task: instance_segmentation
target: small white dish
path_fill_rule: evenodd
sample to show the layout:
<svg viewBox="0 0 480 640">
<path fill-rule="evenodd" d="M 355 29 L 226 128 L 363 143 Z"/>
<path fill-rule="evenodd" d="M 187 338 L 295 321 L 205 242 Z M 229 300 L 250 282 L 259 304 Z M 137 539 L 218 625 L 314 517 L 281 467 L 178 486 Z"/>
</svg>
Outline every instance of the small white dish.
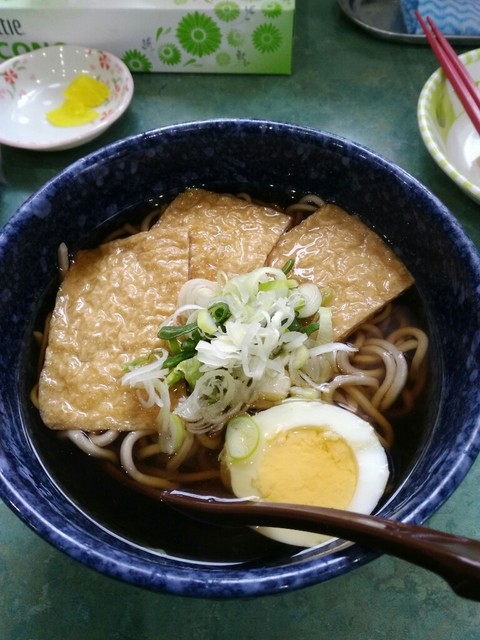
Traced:
<svg viewBox="0 0 480 640">
<path fill-rule="evenodd" d="M 115 122 L 126 110 L 133 96 L 133 79 L 126 65 L 115 56 L 102 50 L 73 45 L 59 45 L 42 48 L 10 59 L 0 65 L 0 143 L 15 147 L 36 150 L 65 150 L 81 145 L 97 137 Z M 47 112 L 61 106 L 64 99 L 63 91 L 79 74 L 86 74 L 106 84 L 111 92 L 106 101 L 96 109 L 99 115 L 93 122 L 79 126 L 61 127 L 50 124 L 46 117 Z"/>
<path fill-rule="evenodd" d="M 438 69 L 430 77 L 421 91 L 417 108 L 417 119 L 422 138 L 430 154 L 440 167 L 467 195 L 480 204 L 480 135 L 476 131 L 442 69 Z M 480 83 L 480 49 L 476 49 L 460 56 L 476 83 Z"/>
</svg>

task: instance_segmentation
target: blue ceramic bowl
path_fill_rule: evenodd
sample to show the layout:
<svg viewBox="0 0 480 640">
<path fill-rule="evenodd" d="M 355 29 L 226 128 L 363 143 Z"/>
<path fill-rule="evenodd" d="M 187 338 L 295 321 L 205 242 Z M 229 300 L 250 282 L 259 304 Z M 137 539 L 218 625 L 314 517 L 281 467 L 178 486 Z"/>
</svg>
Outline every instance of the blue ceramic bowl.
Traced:
<svg viewBox="0 0 480 640">
<path fill-rule="evenodd" d="M 422 430 L 391 495 L 379 511 L 380 515 L 419 524 L 433 514 L 464 478 L 480 448 L 479 420 L 480 410 L 480 265 L 478 253 L 450 212 L 423 186 L 395 165 L 359 145 L 330 134 L 285 124 L 259 121 L 218 121 L 171 126 L 119 141 L 76 162 L 32 196 L 4 227 L 0 242 L 0 259 L 2 348 L 0 352 L 0 496 L 40 536 L 85 565 L 116 578 L 157 591 L 204 597 L 252 596 L 300 588 L 338 576 L 374 558 L 376 553 L 356 545 L 336 544 L 327 550 L 251 549 L 242 556 L 243 530 L 216 530 L 155 508 L 148 513 L 149 532 L 140 536 L 131 523 L 145 517 L 144 500 L 125 502 L 91 470 L 76 470 L 76 455 L 62 451 L 57 439 L 42 425 L 28 398 L 34 375 L 31 334 L 45 306 L 52 302 L 58 243 L 66 242 L 71 252 L 90 243 L 99 227 L 107 227 L 133 205 L 147 208 L 162 194 L 169 198 L 189 186 L 203 186 L 215 190 L 234 189 L 264 196 L 292 196 L 314 192 L 356 214 L 388 241 L 415 276 L 431 341 L 431 373 L 428 396 L 422 411 Z"/>
</svg>

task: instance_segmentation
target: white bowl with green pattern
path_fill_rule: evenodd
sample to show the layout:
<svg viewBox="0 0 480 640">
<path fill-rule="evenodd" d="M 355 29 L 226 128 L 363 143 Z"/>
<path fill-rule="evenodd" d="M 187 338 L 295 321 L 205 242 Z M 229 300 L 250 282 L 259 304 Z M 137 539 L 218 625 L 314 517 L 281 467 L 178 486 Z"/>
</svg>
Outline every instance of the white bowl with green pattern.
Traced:
<svg viewBox="0 0 480 640">
<path fill-rule="evenodd" d="M 417 115 L 420 132 L 427 149 L 442 170 L 469 196 L 480 204 L 480 136 L 476 131 L 442 69 L 438 69 L 431 76 L 423 87 L 418 102 Z M 480 49 L 476 49 L 460 56 L 476 83 L 480 84 Z"/>
</svg>

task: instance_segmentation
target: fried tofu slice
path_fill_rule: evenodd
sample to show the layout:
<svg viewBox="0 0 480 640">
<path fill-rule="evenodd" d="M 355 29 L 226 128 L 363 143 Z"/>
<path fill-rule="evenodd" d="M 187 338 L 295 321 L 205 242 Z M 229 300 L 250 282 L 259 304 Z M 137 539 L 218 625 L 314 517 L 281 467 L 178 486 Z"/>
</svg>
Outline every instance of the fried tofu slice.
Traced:
<svg viewBox="0 0 480 640">
<path fill-rule="evenodd" d="M 268 207 L 252 203 L 232 195 L 215 193 L 202 189 L 191 188 L 180 195 L 167 207 L 158 224 L 164 225 L 181 223 L 188 232 L 190 245 L 189 279 L 203 278 L 215 281 L 219 270 L 223 270 L 229 276 L 248 272 L 259 266 L 263 265 L 267 256 L 279 238 L 291 225 L 291 217 Z"/>
<path fill-rule="evenodd" d="M 106 243 L 95 249 L 79 251 L 59 289 L 51 322 L 44 366 L 39 381 L 39 407 L 43 422 L 52 429 L 81 429 L 87 431 L 106 429 L 129 430 L 152 428 L 158 408 L 144 409 L 132 389 L 121 385 L 122 366 L 140 355 L 145 355 L 160 344 L 157 335 L 160 325 L 176 309 L 178 290 L 187 279 L 189 250 L 187 234 L 173 223 L 167 226 L 162 225 L 129 237 Z"/>
<path fill-rule="evenodd" d="M 328 204 L 323 206 L 285 234 L 281 238 L 267 259 L 267 264 L 280 267 L 289 259 L 295 259 L 293 275 L 301 280 L 314 282 L 319 287 L 330 287 L 333 293 L 332 316 L 334 339 L 341 340 L 347 337 L 353 330 L 413 284 L 414 279 L 403 264 L 381 238 L 356 217 L 337 206 Z"/>
</svg>

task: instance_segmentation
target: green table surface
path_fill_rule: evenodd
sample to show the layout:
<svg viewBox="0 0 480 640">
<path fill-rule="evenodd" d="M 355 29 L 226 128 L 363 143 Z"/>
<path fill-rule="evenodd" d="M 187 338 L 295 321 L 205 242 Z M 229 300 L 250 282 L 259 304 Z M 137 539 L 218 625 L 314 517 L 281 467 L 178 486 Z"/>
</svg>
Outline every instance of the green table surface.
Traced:
<svg viewBox="0 0 480 640">
<path fill-rule="evenodd" d="M 0 638 L 4 640 L 109 639 L 128 640 L 166 638 L 181 640 L 237 638 L 272 639 L 334 639 L 471 640 L 480 638 L 480 605 L 457 597 L 439 577 L 400 560 L 384 556 L 341 577 L 300 591 L 246 600 L 206 600 L 152 593 L 114 580 L 85 567 L 50 546 L 27 527 L 4 505 L 0 504 Z M 165 74 L 135 75 L 135 95 L 127 113 L 96 141 L 70 151 L 43 153 L 1 147 L 0 184 L 0 213 L 2 225 L 31 193 L 76 159 L 118 138 L 172 123 L 221 117 L 267 118 L 310 126 L 339 134 L 369 147 L 397 163 L 431 189 L 453 212 L 474 242 L 480 247 L 480 207 L 461 192 L 434 163 L 422 143 L 416 123 L 416 103 L 422 86 L 438 64 L 427 46 L 398 43 L 373 37 L 342 14 L 334 0 L 299 0 L 295 30 L 293 75 L 287 76 L 249 76 Z M 478 460 L 455 493 L 428 522 L 429 527 L 479 538 L 480 517 L 479 498 L 480 464 Z"/>
</svg>

